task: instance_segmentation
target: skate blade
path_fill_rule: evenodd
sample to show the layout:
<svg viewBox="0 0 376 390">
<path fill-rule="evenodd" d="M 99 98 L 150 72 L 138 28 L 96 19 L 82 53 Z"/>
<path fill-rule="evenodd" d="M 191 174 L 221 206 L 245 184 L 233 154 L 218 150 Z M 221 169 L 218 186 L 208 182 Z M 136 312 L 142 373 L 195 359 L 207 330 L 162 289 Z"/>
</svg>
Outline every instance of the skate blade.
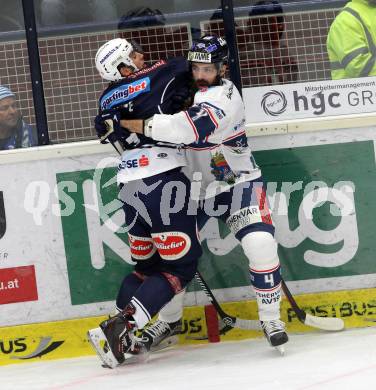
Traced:
<svg viewBox="0 0 376 390">
<path fill-rule="evenodd" d="M 127 353 L 123 355 L 125 360 L 120 364 L 109 347 L 104 348 L 105 344 L 107 340 L 101 328 L 95 328 L 87 332 L 88 339 L 91 344 L 99 357 L 103 361 L 102 367 L 112 369 L 120 366 L 137 363 L 144 363 L 148 360 L 149 356 L 147 351 L 139 354 L 135 354 Z"/>
<path fill-rule="evenodd" d="M 112 369 L 120 365 L 119 363 L 113 354 L 110 348 L 104 350 L 104 345 L 107 340 L 101 328 L 97 327 L 99 328 L 92 329 L 87 332 L 87 336 L 89 341 L 95 350 L 98 356 L 102 361 L 104 366 Z"/>
<path fill-rule="evenodd" d="M 282 355 L 280 356 L 284 356 L 285 352 L 285 348 L 284 345 L 281 345 L 273 347 Z"/>
<path fill-rule="evenodd" d="M 162 341 L 162 342 L 155 346 L 151 346 L 150 351 L 152 352 L 156 352 L 173 346 L 177 344 L 178 342 L 178 336 L 172 336 L 168 338 Z"/>
<path fill-rule="evenodd" d="M 124 355 L 125 361 L 120 364 L 121 366 L 125 365 L 136 364 L 141 364 L 146 363 L 149 359 L 149 353 L 147 352 L 142 352 L 144 353 L 135 354 L 125 353 Z"/>
</svg>

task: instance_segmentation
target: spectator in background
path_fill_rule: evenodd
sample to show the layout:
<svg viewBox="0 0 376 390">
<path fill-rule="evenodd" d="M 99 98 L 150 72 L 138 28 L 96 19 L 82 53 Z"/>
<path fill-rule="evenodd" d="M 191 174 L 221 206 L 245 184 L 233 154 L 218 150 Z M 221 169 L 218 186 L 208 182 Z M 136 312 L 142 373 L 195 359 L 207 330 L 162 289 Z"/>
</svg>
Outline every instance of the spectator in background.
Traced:
<svg viewBox="0 0 376 390">
<path fill-rule="evenodd" d="M 160 10 L 156 9 L 153 10 L 147 7 L 142 6 L 133 9 L 128 12 L 121 17 L 118 26 L 118 30 L 125 29 L 129 29 L 142 27 L 155 26 L 160 26 L 165 25 L 166 20 L 164 16 Z"/>
<path fill-rule="evenodd" d="M 331 75 L 332 79 L 339 79 L 359 77 L 376 76 L 376 0 L 351 0 L 337 16 L 331 25 L 327 39 L 327 49 L 331 67 Z"/>
<path fill-rule="evenodd" d="M 14 93 L 10 91 L 7 87 L 0 86 L 0 150 L 4 150 L 34 146 L 38 145 L 36 132 L 34 128 L 24 122 L 18 108 Z"/>
<path fill-rule="evenodd" d="M 247 77 L 245 70 L 249 68 L 249 82 L 250 86 L 268 85 L 296 82 L 298 77 L 298 68 L 296 62 L 289 54 L 287 45 L 283 40 L 283 36 L 285 29 L 285 24 L 282 7 L 277 0 L 271 1 L 259 1 L 254 5 L 249 13 L 248 32 L 249 40 L 240 56 L 243 77 Z"/>
</svg>

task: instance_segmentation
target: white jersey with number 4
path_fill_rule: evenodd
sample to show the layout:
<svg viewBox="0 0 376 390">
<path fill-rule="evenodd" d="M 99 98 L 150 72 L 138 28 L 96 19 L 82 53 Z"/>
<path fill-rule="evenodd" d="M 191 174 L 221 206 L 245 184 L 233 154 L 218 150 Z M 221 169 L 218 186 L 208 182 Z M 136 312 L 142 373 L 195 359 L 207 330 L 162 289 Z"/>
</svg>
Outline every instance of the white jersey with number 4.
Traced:
<svg viewBox="0 0 376 390">
<path fill-rule="evenodd" d="M 244 104 L 238 91 L 231 81 L 224 79 L 222 85 L 202 89 L 195 94 L 193 105 L 188 110 L 172 115 L 158 114 L 154 115 L 151 130 L 152 139 L 187 145 L 187 175 L 194 180 L 202 180 L 200 199 L 209 198 L 219 193 L 227 190 L 234 185 L 244 181 L 255 180 L 261 176 L 261 172 L 254 160 L 245 134 L 245 115 Z"/>
</svg>

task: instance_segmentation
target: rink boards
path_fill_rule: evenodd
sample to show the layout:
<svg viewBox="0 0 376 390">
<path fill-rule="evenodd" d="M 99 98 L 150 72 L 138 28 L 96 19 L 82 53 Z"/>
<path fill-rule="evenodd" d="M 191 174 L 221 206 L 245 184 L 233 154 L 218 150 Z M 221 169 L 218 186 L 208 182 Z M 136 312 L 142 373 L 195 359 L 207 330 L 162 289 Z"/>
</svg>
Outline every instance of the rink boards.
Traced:
<svg viewBox="0 0 376 390">
<path fill-rule="evenodd" d="M 86 335 L 87 330 L 98 326 L 99 322 L 106 318 L 104 315 L 98 317 L 82 318 L 62 321 L 25 325 L 0 328 L 0 365 L 75 357 L 95 354 L 87 340 Z M 344 291 L 316 294 L 308 294 L 296 296 L 298 303 L 306 312 L 317 316 L 332 317 L 341 317 L 345 322 L 346 328 L 376 326 L 376 308 L 376 289 L 364 289 L 362 290 Z M 182 333 L 179 337 L 179 344 L 208 343 L 207 321 L 205 315 L 204 306 L 186 307 L 184 311 L 184 323 Z M 228 314 L 247 319 L 257 319 L 255 301 L 243 301 L 241 302 L 229 302 L 221 304 Z M 299 322 L 285 299 L 282 305 L 282 319 L 286 322 L 288 331 L 292 333 L 313 332 L 318 330 L 308 327 Z M 238 329 L 232 329 L 224 335 L 219 336 L 221 341 L 237 340 L 263 337 L 260 331 L 246 331 Z"/>
<path fill-rule="evenodd" d="M 92 354 L 84 333 L 113 311 L 117 289 L 124 275 L 132 270 L 127 234 L 122 228 L 124 216 L 116 196 L 117 190 L 114 178 L 119 160 L 110 146 L 90 142 L 60 145 L 1 153 L 0 166 L 1 187 L 0 192 L 0 364 L 5 364 Z M 373 322 L 365 320 L 375 318 L 376 265 L 375 255 L 376 207 L 375 133 L 376 119 L 369 117 L 364 126 L 322 131 L 309 131 L 274 127 L 269 136 L 261 137 L 263 129 L 251 139 L 252 149 L 268 183 L 268 197 L 276 226 L 283 277 L 301 305 L 313 314 L 320 316 L 337 316 L 344 319 L 347 327 L 373 326 Z M 228 312 L 246 318 L 250 312 L 257 319 L 254 297 L 249 287 L 248 264 L 237 241 L 225 226 L 211 218 L 200 232 L 204 254 L 200 262 L 200 271 Z M 185 298 L 184 334 L 179 338 L 182 343 L 204 342 L 207 333 L 203 306 L 209 301 L 196 283 L 191 283 Z M 299 323 L 285 302 L 282 315 L 291 332 L 314 331 Z M 261 336 L 260 332 L 232 330 L 220 338 L 224 340 Z"/>
</svg>

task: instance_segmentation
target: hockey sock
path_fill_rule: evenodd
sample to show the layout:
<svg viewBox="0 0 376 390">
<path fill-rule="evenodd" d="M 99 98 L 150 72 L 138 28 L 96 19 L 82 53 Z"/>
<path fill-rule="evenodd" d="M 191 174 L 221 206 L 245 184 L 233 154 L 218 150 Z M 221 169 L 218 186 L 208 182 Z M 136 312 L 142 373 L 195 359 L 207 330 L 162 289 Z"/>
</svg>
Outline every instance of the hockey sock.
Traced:
<svg viewBox="0 0 376 390">
<path fill-rule="evenodd" d="M 147 278 L 141 285 L 134 294 L 131 300 L 131 302 L 137 310 L 133 316 L 139 329 L 143 328 L 150 320 L 164 305 L 172 299 L 175 294 L 168 280 L 162 274 L 156 274 Z"/>
<path fill-rule="evenodd" d="M 143 282 L 142 278 L 139 274 L 135 273 L 131 273 L 124 278 L 120 287 L 117 297 L 116 301 L 116 305 L 118 309 L 123 310 L 130 301 L 135 292 L 140 286 Z"/>
</svg>

